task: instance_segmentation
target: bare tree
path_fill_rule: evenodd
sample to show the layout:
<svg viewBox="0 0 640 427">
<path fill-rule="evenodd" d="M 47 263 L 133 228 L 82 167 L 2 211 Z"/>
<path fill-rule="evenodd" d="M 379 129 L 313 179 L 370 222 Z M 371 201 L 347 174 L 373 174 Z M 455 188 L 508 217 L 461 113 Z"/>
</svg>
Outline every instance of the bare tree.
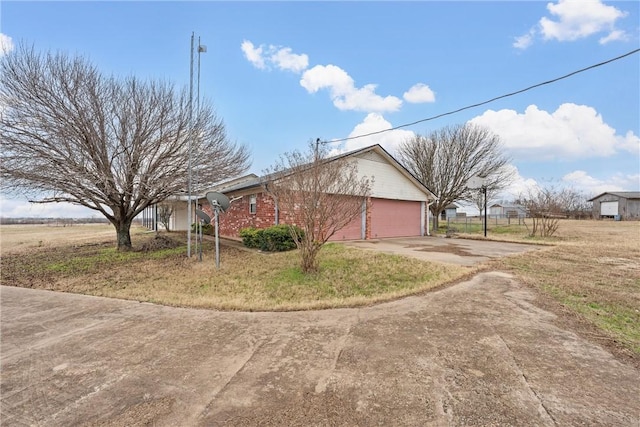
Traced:
<svg viewBox="0 0 640 427">
<path fill-rule="evenodd" d="M 592 216 L 592 203 L 588 201 L 588 195 L 573 188 L 563 188 L 558 195 L 560 205 L 565 215 L 569 217 L 578 219 L 587 218 Z"/>
<path fill-rule="evenodd" d="M 531 220 L 531 229 L 525 221 L 530 237 L 550 237 L 554 235 L 559 226 L 560 219 L 566 217 L 564 196 L 563 190 L 559 190 L 553 187 L 541 187 L 537 186 L 529 189 L 527 193 L 519 196 L 519 202 L 526 208 Z"/>
<path fill-rule="evenodd" d="M 24 45 L 1 58 L 0 70 L 3 76 L 0 91 L 1 116 L 0 121 L 1 155 L 0 174 L 5 188 L 11 187 L 32 197 L 31 201 L 40 203 L 65 202 L 81 205 L 100 212 L 114 225 L 117 235 L 117 248 L 123 250 L 131 249 L 130 227 L 134 218 L 148 206 L 165 200 L 168 196 L 185 190 L 187 186 L 188 142 L 192 140 L 192 153 L 198 159 L 200 182 L 218 181 L 243 172 L 248 166 L 248 149 L 228 141 L 223 123 L 208 103 L 203 102 L 194 118 L 190 120 L 191 105 L 186 90 L 177 91 L 172 84 L 156 81 L 142 81 L 134 77 L 120 79 L 104 75 L 85 58 L 58 53 L 39 54 Z"/>
<path fill-rule="evenodd" d="M 328 149 L 310 141 L 307 152 L 294 151 L 284 154 L 276 164 L 267 172 L 265 186 L 268 192 L 275 200 L 278 208 L 285 216 L 284 221 L 301 228 L 304 235 L 298 235 L 295 227 L 289 227 L 301 255 L 301 270 L 306 273 L 317 271 L 319 267 L 317 257 L 319 250 L 335 233 L 360 216 L 366 199 L 370 193 L 371 181 L 368 177 L 359 177 L 356 164 L 345 157 L 328 158 Z"/>
<path fill-rule="evenodd" d="M 175 203 L 168 203 L 164 202 L 157 206 L 157 216 L 160 223 L 164 226 L 166 231 L 169 232 L 170 230 L 170 219 L 173 214 L 175 210 Z"/>
<path fill-rule="evenodd" d="M 511 176 L 506 167 L 509 161 L 503 152 L 499 137 L 485 128 L 468 123 L 448 127 L 432 132 L 428 136 L 418 135 L 402 144 L 398 150 L 399 161 L 439 198 L 429 207 L 433 216 L 433 229 L 438 230 L 438 216 L 447 205 L 460 200 L 472 201 L 478 192 L 467 189 L 467 182 L 474 176 L 489 177 L 488 186 L 492 192 L 497 192 L 510 183 Z"/>
</svg>

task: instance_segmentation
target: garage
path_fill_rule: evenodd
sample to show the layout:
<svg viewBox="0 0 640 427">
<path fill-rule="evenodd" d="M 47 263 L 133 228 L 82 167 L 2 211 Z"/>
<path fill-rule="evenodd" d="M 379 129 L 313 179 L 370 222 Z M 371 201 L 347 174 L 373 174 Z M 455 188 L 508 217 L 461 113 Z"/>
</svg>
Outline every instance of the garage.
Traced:
<svg viewBox="0 0 640 427">
<path fill-rule="evenodd" d="M 358 217 L 354 219 L 348 224 L 344 227 L 337 231 L 330 239 L 331 241 L 354 240 L 364 239 L 363 226 L 363 221 L 362 216 L 358 216 Z"/>
<path fill-rule="evenodd" d="M 593 203 L 593 218 L 614 218 L 617 220 L 640 220 L 640 191 L 618 191 L 614 192 L 606 192 L 587 200 Z"/>
<path fill-rule="evenodd" d="M 618 209 L 619 205 L 618 201 L 608 201 L 604 202 L 601 202 L 601 216 L 613 216 L 618 215 Z"/>
<path fill-rule="evenodd" d="M 371 206 L 371 238 L 418 236 L 422 235 L 422 215 L 421 211 L 422 203 L 419 201 L 395 200 L 377 198 L 373 198 Z"/>
</svg>

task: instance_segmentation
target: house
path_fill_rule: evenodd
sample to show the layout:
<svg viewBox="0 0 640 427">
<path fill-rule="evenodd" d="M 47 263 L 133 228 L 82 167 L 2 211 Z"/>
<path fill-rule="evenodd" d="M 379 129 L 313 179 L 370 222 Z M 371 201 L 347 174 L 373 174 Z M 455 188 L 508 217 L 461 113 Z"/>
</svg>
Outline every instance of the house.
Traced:
<svg viewBox="0 0 640 427">
<path fill-rule="evenodd" d="M 371 239 L 389 237 L 421 236 L 427 234 L 429 229 L 428 205 L 436 199 L 435 195 L 420 182 L 384 149 L 379 144 L 338 155 L 328 161 L 346 158 L 357 163 L 358 176 L 374 177 L 370 195 L 364 203 L 361 215 L 334 235 L 331 240 Z M 248 227 L 264 228 L 281 223 L 283 218 L 296 217 L 291 213 L 281 212 L 273 199 L 265 189 L 263 179 L 254 175 L 248 176 L 218 185 L 209 190 L 224 193 L 232 201 L 228 210 L 219 216 L 219 230 L 221 236 L 238 237 L 241 229 Z M 211 214 L 211 208 L 203 195 L 199 200 L 204 211 Z"/>
<path fill-rule="evenodd" d="M 457 209 L 460 207 L 453 203 L 452 203 L 448 205 L 447 205 L 441 213 L 441 219 L 444 220 L 451 218 L 456 218 L 457 216 Z"/>
<path fill-rule="evenodd" d="M 587 201 L 593 202 L 593 218 L 613 218 L 623 220 L 640 220 L 640 192 L 632 192 L 627 191 L 623 192 L 605 192 Z"/>
<path fill-rule="evenodd" d="M 526 217 L 527 212 L 525 207 L 521 205 L 516 204 L 502 203 L 497 203 L 490 206 L 488 214 L 491 216 L 501 218 L 513 218 Z"/>
</svg>

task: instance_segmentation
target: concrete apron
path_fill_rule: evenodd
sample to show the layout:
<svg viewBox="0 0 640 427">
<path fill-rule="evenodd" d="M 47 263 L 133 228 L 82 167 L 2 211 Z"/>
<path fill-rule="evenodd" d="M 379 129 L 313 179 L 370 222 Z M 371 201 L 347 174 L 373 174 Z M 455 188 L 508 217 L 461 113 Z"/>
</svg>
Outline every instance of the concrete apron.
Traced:
<svg viewBox="0 0 640 427">
<path fill-rule="evenodd" d="M 262 425 L 594 425 L 637 426 L 640 419 L 640 375 L 634 368 L 621 363 L 605 350 L 554 324 L 555 315 L 536 307 L 533 293 L 506 274 L 485 272 L 468 281 L 438 291 L 366 308 L 284 313 L 242 313 L 174 308 L 119 300 L 9 287 L 0 287 L 2 347 L 1 407 L 2 425 L 116 425 L 151 424 L 159 426 Z"/>
</svg>

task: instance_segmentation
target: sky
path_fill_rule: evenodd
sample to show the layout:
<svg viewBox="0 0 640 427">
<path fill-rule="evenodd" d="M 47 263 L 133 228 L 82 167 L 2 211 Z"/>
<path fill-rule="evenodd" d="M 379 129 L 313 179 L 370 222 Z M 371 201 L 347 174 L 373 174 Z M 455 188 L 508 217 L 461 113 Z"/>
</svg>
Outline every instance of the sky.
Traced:
<svg viewBox="0 0 640 427">
<path fill-rule="evenodd" d="M 640 2 L 588 0 L 532 1 L 292 2 L 144 2 L 36 2 L 3 0 L 0 4 L 0 52 L 10 52 L 18 43 L 26 43 L 41 51 L 58 51 L 85 56 L 107 74 L 166 80 L 187 88 L 190 81 L 191 34 L 208 50 L 200 55 L 200 98 L 212 103 L 225 123 L 230 140 L 249 146 L 253 157 L 250 171 L 259 175 L 287 151 L 304 150 L 308 142 L 320 138 L 341 152 L 378 143 L 393 155 L 400 144 L 415 135 L 469 122 L 487 127 L 500 137 L 517 179 L 501 196 L 512 199 L 534 185 L 569 187 L 591 196 L 607 191 L 640 191 L 640 56 L 639 52 L 548 85 L 439 118 L 430 118 L 548 81 L 636 50 L 640 47 Z M 37 205 L 0 195 L 2 217 L 35 216 L 72 217 L 97 215 L 88 209 L 63 204 Z M 343 139 L 417 122 L 421 123 L 367 137 Z"/>
</svg>

